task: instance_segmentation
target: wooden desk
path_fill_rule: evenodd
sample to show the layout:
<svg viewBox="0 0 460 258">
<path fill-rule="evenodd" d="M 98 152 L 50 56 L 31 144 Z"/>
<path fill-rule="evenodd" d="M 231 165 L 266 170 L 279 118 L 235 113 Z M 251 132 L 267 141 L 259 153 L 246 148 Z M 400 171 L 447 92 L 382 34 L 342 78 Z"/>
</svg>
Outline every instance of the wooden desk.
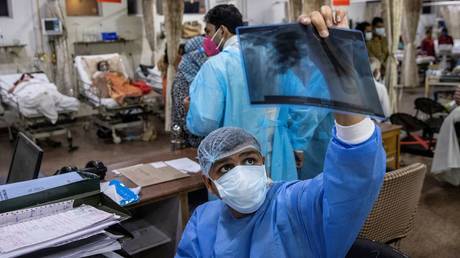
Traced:
<svg viewBox="0 0 460 258">
<path fill-rule="evenodd" d="M 204 188 L 200 173 L 196 174 L 192 174 L 188 177 L 149 186 L 142 188 L 140 194 L 140 202 L 127 206 L 128 209 L 135 209 L 150 204 L 169 198 L 176 196 L 180 198 L 182 219 L 182 225 L 185 226 L 189 218 L 189 210 L 187 194 L 190 192 Z M 113 174 L 112 170 L 126 167 L 142 163 L 148 163 L 160 161 L 165 161 L 185 157 L 195 160 L 196 156 L 196 149 L 186 149 L 182 150 L 179 150 L 173 153 L 169 152 L 160 153 L 149 158 L 143 158 L 136 160 L 132 160 L 113 164 L 108 166 L 108 172 L 105 180 L 117 179 L 124 183 L 129 187 L 136 187 L 136 185 L 124 176 Z"/>
<path fill-rule="evenodd" d="M 430 76 L 432 77 L 427 77 L 425 80 L 425 97 L 430 97 L 431 88 L 434 87 L 442 88 L 451 90 L 455 90 L 456 88 L 460 86 L 460 82 L 441 82 L 440 83 L 439 78 Z"/>
<path fill-rule="evenodd" d="M 142 221 L 150 225 L 155 227 L 169 237 L 171 241 L 167 243 L 149 249 L 141 252 L 142 253 L 133 257 L 173 257 L 182 231 L 187 223 L 190 216 L 189 206 L 188 193 L 204 188 L 200 173 L 191 175 L 187 177 L 149 186 L 143 187 L 140 192 L 140 202 L 125 207 L 133 214 L 133 219 L 125 222 L 125 224 L 131 221 Z M 148 163 L 160 161 L 165 161 L 185 157 L 195 160 L 196 156 L 196 149 L 184 149 L 173 153 L 169 151 L 160 152 L 146 157 L 119 163 L 109 165 L 106 180 L 116 179 L 121 181 L 129 187 L 136 187 L 136 185 L 127 178 L 123 176 L 114 174 L 112 170 L 122 168 L 142 163 Z"/>
<path fill-rule="evenodd" d="M 401 126 L 391 124 L 383 123 L 378 125 L 381 129 L 382 136 L 382 140 L 386 154 L 387 164 L 387 169 L 394 170 L 400 168 L 400 132 Z"/>
</svg>

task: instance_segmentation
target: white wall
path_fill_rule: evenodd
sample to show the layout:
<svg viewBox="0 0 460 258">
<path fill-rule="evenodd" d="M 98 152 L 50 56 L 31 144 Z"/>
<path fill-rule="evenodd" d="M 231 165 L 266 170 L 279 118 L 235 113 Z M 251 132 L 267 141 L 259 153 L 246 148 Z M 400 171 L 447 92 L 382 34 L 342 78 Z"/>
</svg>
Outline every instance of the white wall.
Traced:
<svg viewBox="0 0 460 258">
<path fill-rule="evenodd" d="M 248 21 L 250 25 L 256 25 L 272 23 L 274 22 L 272 9 L 273 5 L 273 1 L 271 0 L 260 0 L 258 1 L 247 1 L 247 14 L 246 21 Z"/>
<path fill-rule="evenodd" d="M 365 16 L 366 4 L 365 2 L 352 2 L 348 8 L 347 7 L 348 14 L 349 20 L 350 18 L 353 22 L 353 26 L 354 25 L 358 22 L 361 22 L 365 20 Z"/>
<path fill-rule="evenodd" d="M 143 20 L 141 16 L 128 16 L 126 12 L 126 0 L 122 0 L 122 4 L 102 3 L 102 15 L 95 17 L 65 17 L 69 38 L 69 46 L 72 54 L 75 54 L 74 42 L 83 40 L 83 35 L 91 32 L 96 33 L 103 31 L 115 31 L 122 37 L 133 41 L 126 44 L 110 44 L 83 46 L 77 49 L 79 53 L 96 53 L 119 52 L 125 54 L 127 63 L 132 69 L 140 63 L 149 63 L 151 52 L 146 40 L 143 25 Z M 0 74 L 32 70 L 35 54 L 45 51 L 48 55 L 44 62 L 50 61 L 46 38 L 42 38 L 39 31 L 38 14 L 37 9 L 41 10 L 41 17 L 46 17 L 46 0 L 11 0 L 12 6 L 12 18 L 0 18 L 0 34 L 4 35 L 5 40 L 8 44 L 16 40 L 28 46 L 19 52 L 19 56 L 15 57 L 0 50 Z M 241 10 L 246 20 L 253 25 L 260 24 L 279 23 L 285 20 L 285 0 L 208 0 L 207 4 L 211 7 L 217 4 L 228 3 L 233 3 Z M 350 17 L 355 23 L 365 20 L 366 0 L 352 0 L 350 5 L 347 9 Z M 423 36 L 423 28 L 428 24 L 433 22 L 433 16 L 421 16 L 420 32 Z M 204 15 L 184 15 L 184 21 L 197 20 L 202 22 Z M 156 58 L 160 58 L 163 51 L 164 42 L 158 41 Z M 157 33 L 160 33 L 160 23 L 164 21 L 164 16 L 157 16 L 155 22 Z M 65 0 L 59 0 L 64 8 L 65 10 Z M 42 40 L 44 45 L 42 50 Z"/>
<path fill-rule="evenodd" d="M 125 55 L 125 63 L 133 68 L 140 63 L 148 64 L 151 56 L 151 52 L 146 39 L 143 24 L 143 20 L 141 15 L 133 16 L 128 16 L 126 8 L 126 0 L 122 0 L 122 4 L 112 3 L 101 3 L 101 16 L 73 17 L 65 17 L 65 20 L 68 32 L 68 42 L 71 54 L 79 53 L 83 54 L 119 52 Z M 27 44 L 26 48 L 20 52 L 20 58 L 6 58 L 5 54 L 0 51 L 0 74 L 14 73 L 18 70 L 21 72 L 32 70 L 33 58 L 35 54 L 42 52 L 40 36 L 34 36 L 38 33 L 40 35 L 37 15 L 38 15 L 37 9 L 40 9 L 40 14 L 42 18 L 46 17 L 47 9 L 46 4 L 46 0 L 12 0 L 12 18 L 0 18 L 0 34 L 4 35 L 7 42 L 11 42 L 17 38 L 21 43 Z M 119 36 L 132 41 L 125 44 L 80 45 L 75 50 L 73 42 L 85 40 L 84 34 L 98 33 L 101 31 L 113 31 L 117 32 Z M 184 21 L 198 20 L 202 23 L 203 15 L 184 15 Z M 157 36 L 160 32 L 160 25 L 164 20 L 164 16 L 157 16 L 155 22 Z M 157 46 L 157 53 L 156 57 L 159 58 L 163 51 L 164 42 L 159 39 Z M 49 53 L 47 44 L 48 38 L 43 38 L 45 44 L 44 48 L 48 58 L 44 61 L 49 62 Z M 60 0 L 63 8 L 65 9 L 65 0 Z"/>
<path fill-rule="evenodd" d="M 0 73 L 14 72 L 19 68 L 21 68 L 21 63 L 31 59 L 30 58 L 34 54 L 37 43 L 36 36 L 34 33 L 34 24 L 33 20 L 36 7 L 33 0 L 15 0 L 10 1 L 11 5 L 12 17 L 0 17 L 0 33 L 3 37 L 3 42 L 0 42 L 0 44 L 5 45 L 11 44 L 16 41 L 22 44 L 28 45 L 23 49 L 8 49 L 8 52 L 4 49 L 0 49 Z M 13 50 L 18 53 L 20 57 L 15 57 L 9 52 Z"/>
</svg>

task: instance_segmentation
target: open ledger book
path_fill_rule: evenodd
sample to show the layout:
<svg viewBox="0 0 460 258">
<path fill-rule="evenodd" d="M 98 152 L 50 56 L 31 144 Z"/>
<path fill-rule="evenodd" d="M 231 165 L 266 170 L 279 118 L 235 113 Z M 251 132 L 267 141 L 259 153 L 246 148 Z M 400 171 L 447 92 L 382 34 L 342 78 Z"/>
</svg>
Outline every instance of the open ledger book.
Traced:
<svg viewBox="0 0 460 258">
<path fill-rule="evenodd" d="M 122 248 L 116 239 L 120 236 L 115 236 L 104 231 L 108 227 L 119 222 L 120 216 L 100 210 L 88 205 L 82 205 L 78 207 L 73 207 L 73 200 L 63 202 L 8 212 L 0 214 L 0 257 L 15 257 L 21 255 L 30 254 L 42 250 L 40 257 L 81 257 L 101 253 L 97 250 L 107 251 L 107 252 Z M 92 241 L 83 241 L 86 239 L 92 239 Z M 57 250 L 62 254 L 57 256 Z M 37 257 L 37 254 L 30 257 Z M 55 247 L 59 247 L 51 251 Z"/>
</svg>

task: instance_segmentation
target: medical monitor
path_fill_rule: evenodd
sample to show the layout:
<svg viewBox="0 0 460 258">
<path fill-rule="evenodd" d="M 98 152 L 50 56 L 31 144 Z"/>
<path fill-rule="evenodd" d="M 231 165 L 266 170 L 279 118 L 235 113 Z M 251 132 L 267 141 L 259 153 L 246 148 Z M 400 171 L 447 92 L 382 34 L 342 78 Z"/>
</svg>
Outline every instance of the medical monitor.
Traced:
<svg viewBox="0 0 460 258">
<path fill-rule="evenodd" d="M 347 29 L 330 29 L 330 34 L 328 38 L 322 39 L 312 26 L 305 26 L 297 23 L 277 25 L 238 27 L 237 31 L 246 81 L 251 104 L 258 105 L 272 105 L 287 104 L 299 107 L 305 106 L 313 106 L 346 112 L 366 114 L 378 118 L 383 118 L 384 114 L 380 103 L 370 68 L 367 49 L 361 32 Z"/>
<path fill-rule="evenodd" d="M 61 20 L 58 18 L 45 18 L 43 19 L 42 20 L 42 31 L 44 35 L 52 36 L 57 35 L 62 35 L 63 31 L 62 24 Z"/>
<path fill-rule="evenodd" d="M 17 139 L 16 146 L 13 155 L 6 183 L 12 183 L 34 179 L 36 179 L 38 176 L 41 164 L 43 153 L 42 149 L 38 146 L 31 140 L 24 135 L 23 133 L 19 133 Z"/>
</svg>

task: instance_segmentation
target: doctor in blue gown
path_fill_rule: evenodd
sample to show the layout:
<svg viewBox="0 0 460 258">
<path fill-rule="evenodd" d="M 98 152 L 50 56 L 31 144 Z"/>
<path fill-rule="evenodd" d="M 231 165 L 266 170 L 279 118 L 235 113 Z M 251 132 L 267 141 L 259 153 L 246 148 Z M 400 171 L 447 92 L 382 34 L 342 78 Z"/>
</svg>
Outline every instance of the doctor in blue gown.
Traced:
<svg viewBox="0 0 460 258">
<path fill-rule="evenodd" d="M 264 164 L 265 160 L 261 152 L 261 146 L 255 137 L 241 128 L 227 127 L 215 130 L 204 139 L 198 150 L 198 158 L 202 169 L 204 182 L 209 191 L 217 195 L 220 199 L 203 204 L 197 208 L 188 222 L 177 250 L 176 257 L 198 257 L 202 258 L 215 257 L 261 258 L 273 257 L 277 258 L 314 257 L 340 258 L 344 257 L 355 240 L 377 197 L 385 172 L 385 154 L 382 147 L 380 131 L 368 117 L 340 114 L 336 113 L 332 139 L 328 145 L 323 173 L 310 180 L 282 182 L 272 182 L 267 175 Z M 315 11 L 310 17 L 303 17 L 301 21 L 306 24 L 312 23 L 323 37 L 328 37 L 327 25 L 347 26 L 347 17 L 339 10 L 333 20 L 330 7 L 323 7 L 321 13 Z"/>
</svg>

